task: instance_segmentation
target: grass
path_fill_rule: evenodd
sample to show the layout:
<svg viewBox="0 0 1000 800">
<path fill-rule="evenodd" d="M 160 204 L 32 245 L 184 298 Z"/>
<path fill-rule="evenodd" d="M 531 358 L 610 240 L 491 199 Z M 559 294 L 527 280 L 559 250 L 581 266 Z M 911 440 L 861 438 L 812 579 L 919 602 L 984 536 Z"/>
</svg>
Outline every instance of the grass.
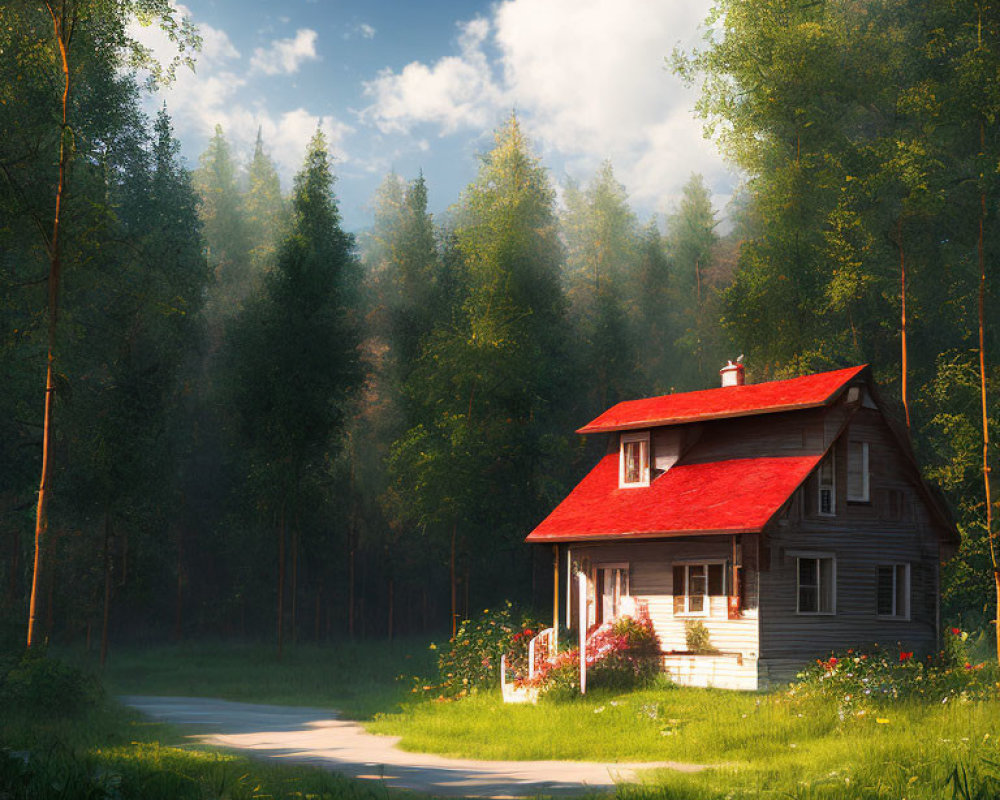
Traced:
<svg viewBox="0 0 1000 800">
<path fill-rule="evenodd" d="M 283 658 L 279 660 L 273 647 L 256 644 L 193 643 L 142 648 L 125 646 L 111 651 L 103 677 L 108 692 L 115 695 L 140 694 L 213 697 L 251 702 L 334 708 L 353 719 L 367 720 L 377 713 L 396 708 L 409 698 L 409 682 L 398 680 L 403 675 L 427 674 L 433 667 L 433 656 L 424 640 L 403 639 L 392 642 L 340 643 L 332 645 L 302 645 L 286 648 Z M 68 654 L 78 663 L 89 663 L 82 653 Z"/>
<path fill-rule="evenodd" d="M 365 722 L 372 732 L 400 735 L 403 749 L 490 759 L 561 759 L 623 761 L 677 761 L 712 765 L 711 769 L 693 774 L 654 770 L 643 785 L 619 788 L 619 795 L 630 800 L 752 798 L 911 798 L 978 800 L 1000 797 L 1000 701 L 936 703 L 898 702 L 877 713 L 844 714 L 832 699 L 677 688 L 665 683 L 630 693 L 595 691 L 581 699 L 528 706 L 505 706 L 495 691 L 447 702 L 410 692 L 411 680 L 397 681 L 399 675 L 427 674 L 433 661 L 423 642 L 294 648 L 278 663 L 269 649 L 249 646 L 194 645 L 113 652 L 105 679 L 110 692 L 217 696 L 231 699 L 337 708 Z M 115 742 L 99 746 L 97 765 L 133 783 L 163 781 L 166 790 L 148 797 L 282 797 L 311 781 L 334 780 L 330 777 L 162 744 L 172 735 L 160 726 L 144 726 L 132 717 L 124 742 L 120 728 Z M 367 790 L 338 779 L 296 796 L 339 797 L 350 791 L 364 797 Z M 169 794 L 173 781 L 196 781 L 201 794 Z M 143 762 L 142 777 L 132 778 L 133 761 Z"/>
<path fill-rule="evenodd" d="M 361 783 L 315 768 L 278 765 L 233 754 L 178 745 L 181 736 L 168 726 L 144 721 L 135 713 L 110 702 L 73 717 L 42 719 L 7 713 L 0 715 L 0 796 L 6 800 L 187 800 L 250 800 L 254 798 L 290 798 L 320 800 L 386 800 L 399 795 L 379 785 Z"/>
</svg>

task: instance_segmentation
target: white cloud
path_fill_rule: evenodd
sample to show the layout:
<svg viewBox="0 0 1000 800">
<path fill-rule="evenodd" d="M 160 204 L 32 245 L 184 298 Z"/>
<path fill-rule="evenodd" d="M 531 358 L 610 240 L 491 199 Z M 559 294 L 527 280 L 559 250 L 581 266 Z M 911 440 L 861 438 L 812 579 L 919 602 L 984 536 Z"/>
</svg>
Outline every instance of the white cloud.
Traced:
<svg viewBox="0 0 1000 800">
<path fill-rule="evenodd" d="M 381 71 L 375 79 L 364 84 L 364 93 L 374 100 L 361 114 L 363 119 L 373 121 L 382 132 L 407 132 L 414 124 L 430 122 L 440 126 L 442 133 L 451 133 L 461 128 L 481 128 L 492 120 L 495 108 L 502 103 L 502 93 L 493 80 L 491 66 L 482 48 L 490 29 L 489 21 L 479 18 L 460 25 L 459 55 L 443 57 L 430 67 L 419 62 L 411 62 L 397 74 L 388 69 Z"/>
<path fill-rule="evenodd" d="M 317 34 L 315 30 L 303 28 L 298 30 L 293 38 L 273 40 L 267 48 L 255 48 L 250 64 L 252 70 L 268 75 L 292 74 L 298 71 L 303 62 L 319 60 L 316 48 Z"/>
<path fill-rule="evenodd" d="M 733 181 L 713 143 L 703 140 L 701 123 L 692 113 L 696 95 L 666 68 L 664 59 L 678 43 L 688 48 L 699 43 L 699 27 L 709 8 L 708 0 L 680 3 L 674 0 L 505 0 L 494 7 L 491 17 L 463 24 L 457 52 L 430 65 L 415 61 L 397 72 L 384 70 L 364 87 L 372 102 L 361 114 L 361 120 L 374 122 L 383 132 L 405 132 L 420 124 L 432 124 L 444 135 L 461 129 L 484 130 L 515 107 L 524 125 L 547 156 L 558 156 L 572 176 L 586 181 L 603 160 L 610 157 L 635 202 L 663 210 L 675 200 L 691 172 L 703 172 L 710 185 L 727 186 Z"/>
<path fill-rule="evenodd" d="M 237 155 L 246 156 L 251 153 L 258 127 L 287 187 L 302 164 L 306 146 L 318 127 L 326 134 L 331 153 L 340 161 L 348 160 L 342 144 L 353 128 L 332 116 L 315 114 L 302 107 L 280 111 L 269 109 L 262 103 L 249 107 L 239 100 L 248 84 L 241 54 L 224 31 L 199 22 L 198 29 L 203 41 L 194 72 L 186 68 L 178 69 L 175 81 L 157 92 L 150 105 L 157 108 L 165 99 L 178 136 L 206 139 L 213 134 L 216 125 L 222 126 Z M 256 50 L 251 63 L 261 64 L 260 59 L 275 58 L 280 71 L 288 71 L 302 54 L 315 53 L 315 32 L 300 29 L 295 38 L 274 42 L 263 57 L 261 49 Z M 172 45 L 164 34 L 155 28 L 135 26 L 132 33 L 162 61 L 172 56 Z M 179 11 L 187 13 L 185 6 L 177 5 Z"/>
<path fill-rule="evenodd" d="M 371 25 L 367 23 L 362 23 L 357 26 L 357 31 L 364 39 L 373 39 L 376 33 L 376 29 Z"/>
</svg>

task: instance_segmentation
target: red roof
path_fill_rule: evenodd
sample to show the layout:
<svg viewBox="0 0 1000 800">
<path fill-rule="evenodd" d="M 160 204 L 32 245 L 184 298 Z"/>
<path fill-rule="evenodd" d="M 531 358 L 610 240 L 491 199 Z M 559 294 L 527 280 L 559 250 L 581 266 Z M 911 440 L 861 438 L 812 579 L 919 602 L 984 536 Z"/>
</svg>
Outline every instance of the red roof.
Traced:
<svg viewBox="0 0 1000 800">
<path fill-rule="evenodd" d="M 855 367 L 784 380 L 698 391 L 623 402 L 617 404 L 577 431 L 582 434 L 615 431 L 794 410 L 823 406 L 832 401 L 838 391 L 867 367 L 863 365 Z"/>
<path fill-rule="evenodd" d="M 819 462 L 823 454 L 800 456 L 745 458 L 693 464 L 679 463 L 653 481 L 649 487 L 619 489 L 619 455 L 617 450 L 603 457 L 596 466 L 527 538 L 529 542 L 579 541 L 612 538 L 652 538 L 710 533 L 751 533 L 760 531 Z"/>
</svg>

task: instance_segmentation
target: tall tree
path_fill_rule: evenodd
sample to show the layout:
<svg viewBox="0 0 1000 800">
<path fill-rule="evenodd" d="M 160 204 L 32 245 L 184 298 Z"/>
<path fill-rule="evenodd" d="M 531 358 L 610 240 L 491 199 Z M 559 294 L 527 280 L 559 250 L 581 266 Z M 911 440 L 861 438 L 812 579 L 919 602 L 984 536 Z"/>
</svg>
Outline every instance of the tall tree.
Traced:
<svg viewBox="0 0 1000 800">
<path fill-rule="evenodd" d="M 250 486 L 258 509 L 275 524 L 278 545 L 277 636 L 279 654 L 283 646 L 285 630 L 285 534 L 290 528 L 293 551 L 299 540 L 298 522 L 306 516 L 316 479 L 322 476 L 329 453 L 336 449 L 346 400 L 358 385 L 358 335 L 352 300 L 358 276 L 352 237 L 343 231 L 333 189 L 334 177 L 324 134 L 318 130 L 310 142 L 304 166 L 295 178 L 291 230 L 282 243 L 274 271 L 267 275 L 262 289 L 233 323 L 230 334 L 231 397 L 239 434 L 250 457 Z"/>
</svg>

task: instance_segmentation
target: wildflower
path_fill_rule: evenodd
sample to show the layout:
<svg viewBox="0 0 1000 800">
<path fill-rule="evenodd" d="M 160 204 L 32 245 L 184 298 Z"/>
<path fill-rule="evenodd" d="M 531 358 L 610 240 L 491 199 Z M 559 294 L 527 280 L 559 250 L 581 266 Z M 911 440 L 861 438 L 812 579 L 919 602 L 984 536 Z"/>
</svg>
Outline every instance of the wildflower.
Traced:
<svg viewBox="0 0 1000 800">
<path fill-rule="evenodd" d="M 914 652 L 910 651 L 900 651 L 899 658 L 900 662 L 904 662 L 912 658 Z"/>
<path fill-rule="evenodd" d="M 432 650 L 436 650 L 437 648 L 436 644 L 432 643 L 429 645 L 429 649 Z"/>
<path fill-rule="evenodd" d="M 958 636 L 961 634 L 961 630 L 957 627 L 953 627 L 949 629 L 953 636 Z"/>
<path fill-rule="evenodd" d="M 890 720 L 887 718 L 877 718 L 875 723 L 882 724 L 889 724 Z"/>
</svg>

